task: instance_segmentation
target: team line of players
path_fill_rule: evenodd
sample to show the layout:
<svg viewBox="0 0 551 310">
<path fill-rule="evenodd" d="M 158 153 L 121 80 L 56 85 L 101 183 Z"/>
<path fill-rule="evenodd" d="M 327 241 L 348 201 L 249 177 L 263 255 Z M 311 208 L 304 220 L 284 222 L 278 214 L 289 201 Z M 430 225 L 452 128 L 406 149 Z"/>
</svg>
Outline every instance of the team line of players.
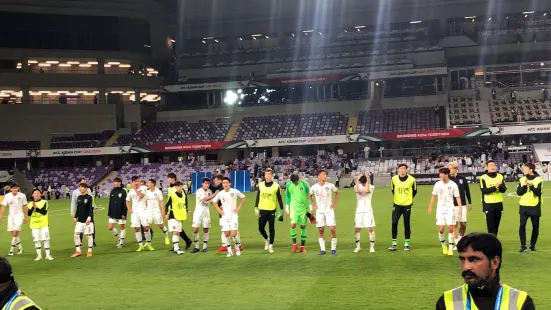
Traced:
<svg viewBox="0 0 551 310">
<path fill-rule="evenodd" d="M 157 225 L 165 235 L 165 244 L 170 244 L 169 235 L 172 235 L 173 253 L 184 254 L 179 245 L 180 236 L 186 241 L 186 250 L 192 243 L 183 230 L 183 224 L 189 214 L 193 214 L 192 228 L 195 246 L 191 252 L 199 252 L 199 229 L 203 227 L 203 253 L 208 251 L 210 220 L 209 204 L 213 205 L 220 215 L 221 236 L 222 246 L 218 251 L 227 251 L 228 258 L 234 255 L 231 245 L 233 241 L 236 256 L 241 255 L 242 248 L 238 228 L 239 212 L 246 198 L 240 191 L 231 187 L 231 180 L 220 175 L 215 176 L 213 185 L 210 179 L 205 178 L 196 193 L 195 211 L 188 210 L 188 201 L 181 182 L 177 181 L 174 173 L 168 174 L 168 200 L 164 204 L 162 192 L 156 186 L 155 180 L 149 180 L 145 186 L 138 176 L 133 176 L 130 191 L 123 190 L 121 178 L 115 178 L 109 200 L 109 229 L 118 240 L 118 248 L 123 246 L 126 234 L 126 220 L 129 212 L 131 225 L 134 230 L 139 251 L 152 250 L 150 225 Z M 266 213 L 278 219 L 284 212 L 290 217 L 291 227 L 290 232 L 293 243 L 292 252 L 298 252 L 296 225 L 301 228 L 301 252 L 305 252 L 306 230 L 307 219 L 316 224 L 319 232 L 320 255 L 326 254 L 324 228 L 329 227 L 331 235 L 331 254 L 337 254 L 337 242 L 335 209 L 340 193 L 334 184 L 328 182 L 325 171 L 318 172 L 318 182 L 311 187 L 296 175 L 291 175 L 291 180 L 286 186 L 286 207 L 285 212 L 280 199 L 280 213 L 275 215 L 275 198 L 261 193 L 273 180 L 273 173 L 269 168 L 265 174 L 265 181 L 261 183 L 255 207 L 256 214 L 259 218 L 259 229 L 266 241 L 265 250 L 272 254 L 274 235 L 273 220 L 263 221 L 263 208 L 272 200 L 274 209 Z M 436 220 L 444 254 L 452 255 L 454 246 L 465 231 L 466 215 L 471 208 L 467 181 L 459 177 L 451 183 L 449 168 L 440 170 L 440 181 L 435 184 L 429 210 L 431 214 L 434 201 L 438 196 Z M 27 203 L 25 194 L 19 192 L 18 184 L 12 184 L 11 191 L 4 198 L 0 212 L 0 219 L 6 207 L 9 207 L 8 230 L 13 234 L 9 256 L 18 248 L 18 255 L 23 252 L 19 235 L 22 225 L 29 217 L 38 260 L 42 259 L 40 242 L 44 242 L 45 258 L 51 261 L 48 221 L 48 202 L 41 198 L 39 189 L 32 192 L 33 201 Z M 82 237 L 86 235 L 88 243 L 87 256 L 92 256 L 95 229 L 94 224 L 95 205 L 86 183 L 80 182 L 74 207 L 71 211 L 75 226 L 74 234 L 75 252 L 72 257 L 82 256 Z M 375 222 L 371 200 L 375 188 L 364 174 L 357 178 L 354 188 L 357 201 L 355 220 L 355 252 L 361 252 L 360 232 L 363 227 L 368 229 L 370 241 L 370 252 L 375 252 Z M 398 174 L 392 181 L 396 209 L 396 196 L 404 195 L 413 198 L 416 194 L 406 190 L 412 180 L 416 191 L 415 179 L 407 174 L 407 166 L 401 164 Z M 445 246 L 444 227 L 448 225 L 449 249 Z M 270 238 L 263 230 L 266 222 L 270 222 Z M 388 250 L 396 250 L 395 237 L 393 232 L 393 244 Z M 457 174 L 457 167 L 451 162 L 449 167 Z M 404 224 L 409 224 L 409 217 L 404 216 Z M 458 221 L 461 225 L 461 231 L 455 229 Z M 164 224 L 164 220 L 168 220 L 168 229 Z M 465 197 L 470 204 L 465 205 Z M 120 232 L 114 226 L 119 225 Z M 409 251 L 409 243 L 405 249 Z M 279 185 L 277 191 L 279 197 Z"/>
</svg>

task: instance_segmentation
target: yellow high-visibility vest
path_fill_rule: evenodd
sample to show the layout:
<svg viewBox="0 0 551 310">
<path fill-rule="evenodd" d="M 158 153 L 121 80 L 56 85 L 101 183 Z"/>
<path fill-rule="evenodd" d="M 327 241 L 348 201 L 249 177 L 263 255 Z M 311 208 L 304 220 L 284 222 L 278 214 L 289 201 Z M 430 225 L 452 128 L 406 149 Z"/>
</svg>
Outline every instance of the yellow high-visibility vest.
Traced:
<svg viewBox="0 0 551 310">
<path fill-rule="evenodd" d="M 444 292 L 444 298 L 445 306 L 447 310 L 465 310 L 466 308 L 468 294 L 468 288 L 467 284 L 448 291 Z M 515 309 L 520 310 L 526 299 L 528 295 L 526 292 L 517 290 L 506 285 L 502 284 L 503 292 L 502 298 L 501 305 L 500 309 L 505 310 Z M 471 300 L 471 310 L 478 310 L 474 302 L 470 296 Z"/>
</svg>

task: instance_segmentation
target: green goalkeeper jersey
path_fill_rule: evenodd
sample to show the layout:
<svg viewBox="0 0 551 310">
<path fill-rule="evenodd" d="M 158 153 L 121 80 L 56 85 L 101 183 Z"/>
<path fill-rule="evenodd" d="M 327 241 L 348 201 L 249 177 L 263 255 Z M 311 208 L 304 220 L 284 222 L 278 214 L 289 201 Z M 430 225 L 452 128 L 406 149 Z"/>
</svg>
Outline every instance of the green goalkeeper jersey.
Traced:
<svg viewBox="0 0 551 310">
<path fill-rule="evenodd" d="M 302 211 L 306 212 L 308 210 L 309 202 L 309 191 L 310 191 L 308 183 L 301 179 L 297 185 L 289 181 L 286 186 L 286 205 L 290 206 L 293 209 L 297 211 Z"/>
</svg>

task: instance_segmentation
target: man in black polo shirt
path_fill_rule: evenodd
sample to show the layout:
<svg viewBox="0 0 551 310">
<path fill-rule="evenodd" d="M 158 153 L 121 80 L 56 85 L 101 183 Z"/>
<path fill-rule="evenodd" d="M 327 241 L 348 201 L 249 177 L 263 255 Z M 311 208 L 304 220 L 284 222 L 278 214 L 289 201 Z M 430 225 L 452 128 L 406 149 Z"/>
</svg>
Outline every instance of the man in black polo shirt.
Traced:
<svg viewBox="0 0 551 310">
<path fill-rule="evenodd" d="M 461 206 L 458 206 L 456 200 L 454 200 L 454 205 L 457 209 L 456 212 L 456 216 L 459 225 L 457 225 L 454 233 L 455 241 L 456 246 L 461 238 L 465 235 L 467 223 L 467 214 L 472 208 L 471 201 L 472 203 L 471 196 L 468 181 L 465 177 L 458 175 L 458 167 L 459 167 L 457 162 L 452 162 L 447 165 L 450 170 L 450 180 L 456 183 L 459 189 L 461 204 Z M 462 208 L 461 217 L 458 216 L 458 208 Z"/>
</svg>

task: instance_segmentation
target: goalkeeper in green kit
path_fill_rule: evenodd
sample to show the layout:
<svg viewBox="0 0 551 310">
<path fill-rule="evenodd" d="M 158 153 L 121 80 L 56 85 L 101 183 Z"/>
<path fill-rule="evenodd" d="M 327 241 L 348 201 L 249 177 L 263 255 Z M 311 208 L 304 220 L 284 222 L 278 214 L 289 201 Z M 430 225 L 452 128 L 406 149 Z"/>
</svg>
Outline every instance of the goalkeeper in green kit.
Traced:
<svg viewBox="0 0 551 310">
<path fill-rule="evenodd" d="M 307 225 L 307 218 L 309 218 L 311 222 L 315 223 L 315 219 L 308 211 L 310 203 L 308 198 L 309 192 L 309 186 L 307 182 L 300 179 L 298 175 L 294 174 L 290 178 L 291 181 L 286 184 L 286 212 L 290 219 L 291 225 L 290 232 L 293 243 L 292 252 L 296 253 L 298 249 L 297 242 L 297 233 L 296 226 L 299 225 L 301 230 L 301 243 L 300 252 L 306 254 L 305 245 L 307 234 L 306 223 Z"/>
</svg>

